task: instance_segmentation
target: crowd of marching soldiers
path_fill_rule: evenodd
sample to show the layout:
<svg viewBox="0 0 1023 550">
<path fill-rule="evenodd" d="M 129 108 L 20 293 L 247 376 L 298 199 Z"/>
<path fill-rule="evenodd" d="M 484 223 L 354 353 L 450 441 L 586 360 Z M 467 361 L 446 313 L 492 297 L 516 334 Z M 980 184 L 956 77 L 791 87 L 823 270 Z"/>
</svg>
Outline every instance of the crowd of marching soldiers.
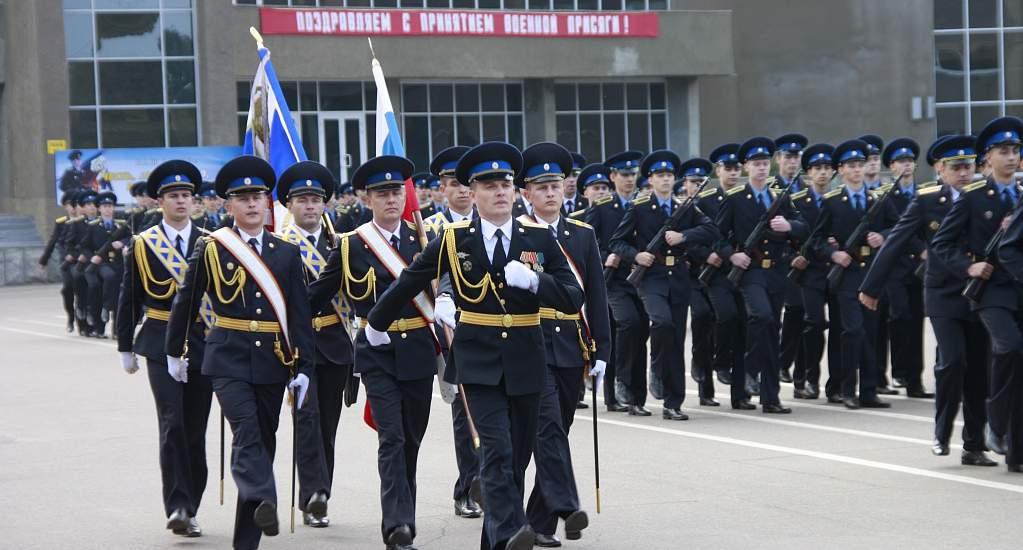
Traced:
<svg viewBox="0 0 1023 550">
<path fill-rule="evenodd" d="M 1009 472 L 1021 472 L 1023 452 L 1023 225 L 1018 177 L 1023 120 L 1007 116 L 989 122 L 979 134 L 942 136 L 925 150 L 911 139 L 867 135 L 831 146 L 794 134 L 721 145 L 704 158 L 683 159 L 671 151 L 625 151 L 596 164 L 551 142 L 520 150 L 503 142 L 445 149 L 419 174 L 408 159 L 383 155 L 361 165 L 348 184 L 336 185 L 328 170 L 307 160 L 278 175 L 261 159 L 243 156 L 228 163 L 210 184 L 186 161 L 171 161 L 131 188 L 136 205 L 117 216 L 113 194 L 70 190 L 41 264 L 58 250 L 69 332 L 103 338 L 112 315 L 125 371 L 138 371 L 137 355 L 146 359 L 161 426 L 161 463 L 168 528 L 185 537 L 202 534 L 195 519 L 206 479 L 203 439 L 211 395 L 215 392 L 234 434 L 232 469 L 239 491 L 234 547 L 256 548 L 261 536 L 278 533 L 272 457 L 282 394 L 294 392 L 303 523 L 326 528 L 339 412 L 356 401 L 361 378 L 368 400 L 366 415 L 378 430 L 383 542 L 389 550 L 414 548 L 416 460 L 429 415 L 435 376 L 451 409 L 458 475 L 453 492 L 455 515 L 484 519 L 480 548 L 560 547 L 559 523 L 567 540 L 579 539 L 589 520 L 579 505 L 567 435 L 587 384 L 600 388 L 606 411 L 648 417 L 647 396 L 660 400 L 663 420 L 687 421 L 685 339 L 691 337 L 690 373 L 701 407 L 720 407 L 715 390 L 727 385 L 730 408 L 786 415 L 781 383 L 792 383 L 793 399 L 821 400 L 851 409 L 891 407 L 880 397 L 904 390 L 910 398 L 935 399 L 934 455 L 948 455 L 960 404 L 964 414 L 962 465 L 995 466 L 987 451 L 1004 455 Z M 936 334 L 935 394 L 924 388 L 924 317 Z M 262 231 L 267 199 L 274 188 L 290 219 L 276 235 Z M 422 224 L 403 221 L 406 179 L 416 187 Z M 536 460 L 536 484 L 525 505 L 523 476 L 530 460 Z M 934 169 L 934 178 L 917 178 L 921 159 Z"/>
</svg>

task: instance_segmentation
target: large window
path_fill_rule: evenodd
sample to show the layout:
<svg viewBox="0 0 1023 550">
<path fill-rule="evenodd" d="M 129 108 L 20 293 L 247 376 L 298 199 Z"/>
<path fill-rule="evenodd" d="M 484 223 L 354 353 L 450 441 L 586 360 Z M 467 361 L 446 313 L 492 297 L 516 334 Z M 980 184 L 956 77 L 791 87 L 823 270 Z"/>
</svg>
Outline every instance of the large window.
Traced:
<svg viewBox="0 0 1023 550">
<path fill-rule="evenodd" d="M 630 11 L 667 10 L 669 6 L 669 0 L 234 0 L 239 5 L 289 6 L 296 7 L 341 7 L 364 8 L 368 7 L 381 8 L 432 8 L 472 9 L 535 10 L 619 11 L 626 10 Z"/>
<path fill-rule="evenodd" d="M 193 11 L 191 0 L 64 0 L 64 28 L 69 94 L 70 143 L 74 147 L 132 147 L 195 146 L 200 142 Z"/>
<path fill-rule="evenodd" d="M 630 149 L 646 152 L 665 148 L 667 141 L 666 89 L 663 82 L 588 82 L 556 83 L 555 89 L 556 129 L 558 143 L 574 151 L 578 151 L 591 162 L 599 162 L 611 155 Z"/>
<path fill-rule="evenodd" d="M 935 44 L 936 112 L 939 135 L 955 133 L 976 133 L 992 118 L 1006 115 L 1023 116 L 1023 3 L 1019 0 L 934 0 Z"/>
<path fill-rule="evenodd" d="M 426 170 L 433 156 L 445 148 L 455 145 L 473 146 L 486 141 L 506 141 L 522 149 L 524 139 L 523 88 L 520 82 L 451 82 L 401 81 L 402 126 L 407 154 L 419 170 Z"/>
</svg>

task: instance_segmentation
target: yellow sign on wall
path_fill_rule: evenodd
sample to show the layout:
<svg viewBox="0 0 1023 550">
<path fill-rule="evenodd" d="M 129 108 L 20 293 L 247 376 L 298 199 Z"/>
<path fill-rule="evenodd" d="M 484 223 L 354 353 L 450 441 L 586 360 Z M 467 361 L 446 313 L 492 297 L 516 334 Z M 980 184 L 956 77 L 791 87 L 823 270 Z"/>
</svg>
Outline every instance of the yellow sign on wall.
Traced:
<svg viewBox="0 0 1023 550">
<path fill-rule="evenodd" d="M 65 150 L 68 148 L 66 140 L 62 139 L 46 139 L 47 150 L 48 154 L 53 154 L 59 151 Z"/>
</svg>

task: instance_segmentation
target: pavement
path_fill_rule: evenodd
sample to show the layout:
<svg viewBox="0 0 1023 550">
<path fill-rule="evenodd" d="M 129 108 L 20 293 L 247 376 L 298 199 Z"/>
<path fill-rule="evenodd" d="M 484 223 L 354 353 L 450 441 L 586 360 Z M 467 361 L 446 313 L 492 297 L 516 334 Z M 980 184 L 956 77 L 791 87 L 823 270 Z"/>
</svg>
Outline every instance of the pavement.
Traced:
<svg viewBox="0 0 1023 550">
<path fill-rule="evenodd" d="M 791 399 L 791 385 L 783 385 L 782 400 L 795 411 L 786 417 L 697 406 L 694 383 L 688 380 L 687 423 L 661 420 L 657 406 L 649 419 L 599 411 L 601 514 L 595 510 L 592 410 L 579 411 L 571 437 L 580 497 L 592 520 L 581 541 L 565 543 L 565 548 L 608 549 L 743 548 L 773 549 L 950 548 L 1018 548 L 1023 534 L 1023 476 L 998 468 L 961 467 L 956 446 L 949 457 L 931 456 L 933 401 L 889 396 L 893 409 L 849 411 L 840 406 Z M 0 549 L 175 549 L 230 548 L 236 493 L 228 470 L 223 506 L 218 504 L 219 413 L 215 399 L 207 438 L 210 478 L 198 518 L 205 533 L 201 539 L 182 539 L 165 530 L 158 464 L 156 415 L 145 373 L 125 374 L 120 367 L 113 342 L 67 335 L 56 285 L 0 288 L 0 501 L 0 517 L 4 518 Z M 289 534 L 291 418 L 285 411 L 281 421 L 276 466 L 282 534 L 262 541 L 265 549 L 312 548 L 381 549 L 378 479 L 375 464 L 375 433 L 361 422 L 362 401 L 342 415 L 329 529 L 313 529 L 299 525 Z M 418 477 L 417 547 L 421 549 L 477 549 L 481 521 L 454 517 L 451 496 L 455 472 L 450 411 L 437 395 L 420 455 Z M 927 354 L 933 353 L 933 336 L 928 333 Z M 727 388 L 718 385 L 719 394 L 727 399 Z"/>
</svg>

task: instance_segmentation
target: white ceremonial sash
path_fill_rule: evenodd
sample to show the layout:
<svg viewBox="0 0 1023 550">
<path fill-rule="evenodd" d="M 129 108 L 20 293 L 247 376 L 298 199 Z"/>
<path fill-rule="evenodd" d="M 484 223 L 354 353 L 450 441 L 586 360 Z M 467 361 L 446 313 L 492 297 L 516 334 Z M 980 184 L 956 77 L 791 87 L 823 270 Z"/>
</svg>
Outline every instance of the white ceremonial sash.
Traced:
<svg viewBox="0 0 1023 550">
<path fill-rule="evenodd" d="M 291 346 L 286 304 L 279 284 L 272 273 L 263 261 L 249 245 L 241 240 L 240 236 L 231 228 L 224 227 L 213 232 L 210 236 L 227 249 L 238 261 L 259 287 L 271 305 L 281 329 L 290 356 L 294 358 L 294 352 Z M 270 245 L 264 240 L 263 246 Z"/>
<path fill-rule="evenodd" d="M 188 265 L 186 260 L 171 243 L 164 232 L 158 224 L 151 227 L 140 234 L 148 249 L 153 253 L 168 272 L 175 280 L 179 286 L 184 283 Z M 207 329 L 211 328 L 215 321 L 215 314 L 212 309 L 212 305 L 207 294 L 203 293 L 201 301 L 200 315 Z"/>
<path fill-rule="evenodd" d="M 407 266 L 404 260 L 376 228 L 371 221 L 358 227 L 355 231 L 362 239 L 377 258 L 382 263 L 396 281 Z M 425 292 L 421 292 L 413 298 L 413 302 L 417 309 L 432 329 L 435 316 L 432 302 Z"/>
</svg>

